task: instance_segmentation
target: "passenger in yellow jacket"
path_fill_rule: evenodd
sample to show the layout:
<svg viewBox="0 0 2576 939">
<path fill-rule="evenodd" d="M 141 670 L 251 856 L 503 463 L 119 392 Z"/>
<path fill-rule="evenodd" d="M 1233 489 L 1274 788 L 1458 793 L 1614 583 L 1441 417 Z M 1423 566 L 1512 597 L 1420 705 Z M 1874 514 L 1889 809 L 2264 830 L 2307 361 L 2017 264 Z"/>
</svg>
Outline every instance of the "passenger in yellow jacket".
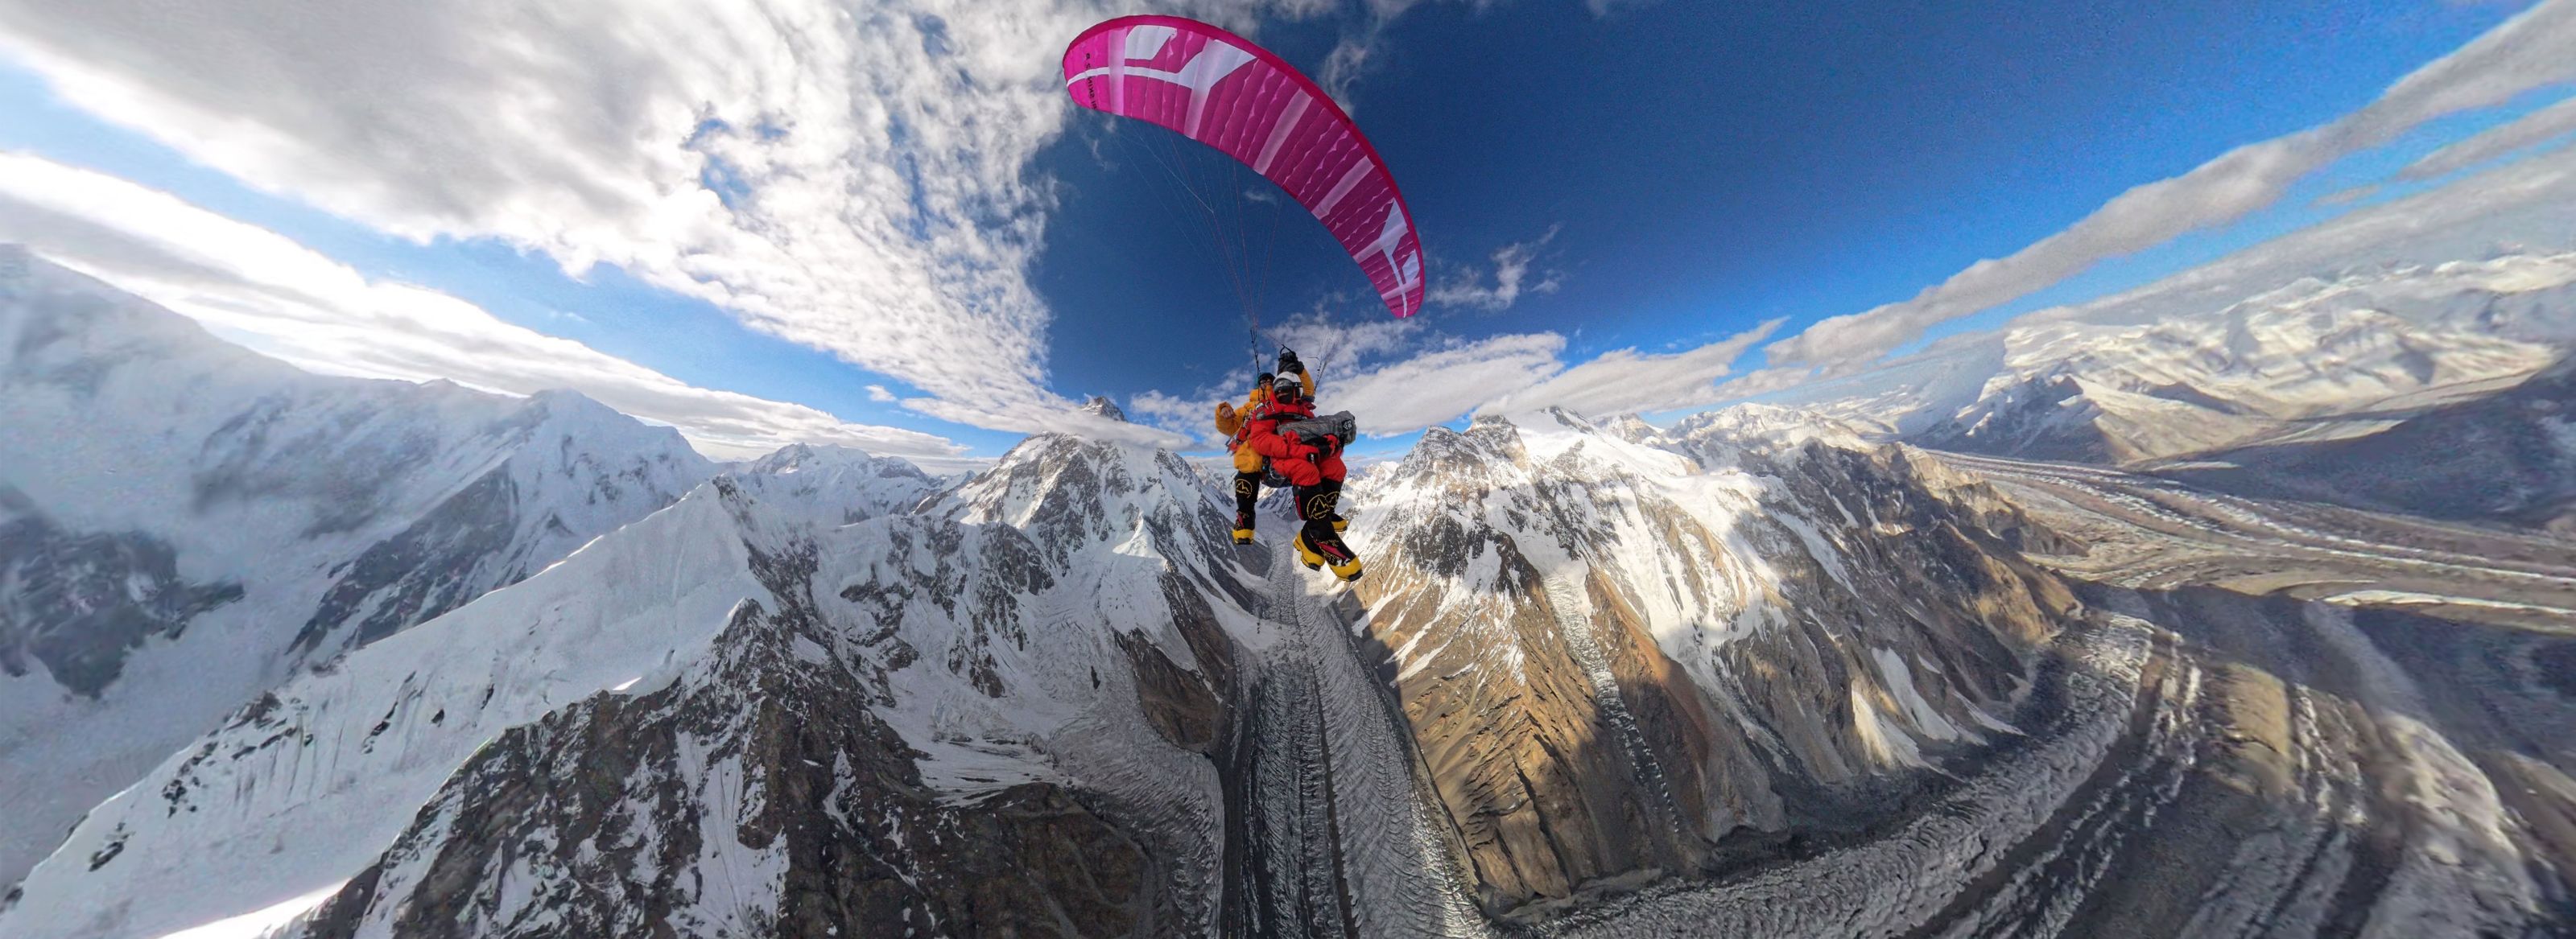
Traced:
<svg viewBox="0 0 2576 939">
<path fill-rule="evenodd" d="M 1265 372 L 1258 376 L 1242 408 L 1238 409 L 1227 402 L 1218 402 L 1215 412 L 1215 427 L 1227 437 L 1235 468 L 1234 491 L 1237 508 L 1233 538 L 1239 545 L 1253 541 L 1255 520 L 1254 507 L 1266 468 L 1265 459 L 1250 447 L 1243 445 L 1242 432 L 1260 410 L 1268 405 L 1274 376 Z M 1278 359 L 1278 374 L 1284 376 L 1293 375 L 1311 398 L 1315 381 L 1294 352 L 1283 348 Z M 1348 524 L 1336 518 L 1337 529 Z"/>
</svg>

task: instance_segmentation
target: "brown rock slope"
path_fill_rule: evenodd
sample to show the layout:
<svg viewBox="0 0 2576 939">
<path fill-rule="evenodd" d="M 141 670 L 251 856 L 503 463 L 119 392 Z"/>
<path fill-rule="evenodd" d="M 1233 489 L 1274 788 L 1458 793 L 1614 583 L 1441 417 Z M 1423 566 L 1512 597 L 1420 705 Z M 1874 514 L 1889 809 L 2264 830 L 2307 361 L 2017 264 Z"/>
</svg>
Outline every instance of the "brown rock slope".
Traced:
<svg viewBox="0 0 2576 939">
<path fill-rule="evenodd" d="M 1667 875 L 1702 874 L 1773 852 L 1787 833 L 1854 832 L 1880 820 L 1997 741 L 2007 739 L 2034 647 L 2057 629 L 2072 598 L 1912 477 L 1916 467 L 1898 452 L 1742 437 L 1721 430 L 1640 444 L 1560 413 L 1514 423 L 1482 418 L 1465 434 L 1434 429 L 1403 463 L 1368 479 L 1358 542 L 1375 560 L 1359 594 L 1369 602 L 1368 633 L 1393 653 L 1387 669 L 1489 911 Z"/>
</svg>

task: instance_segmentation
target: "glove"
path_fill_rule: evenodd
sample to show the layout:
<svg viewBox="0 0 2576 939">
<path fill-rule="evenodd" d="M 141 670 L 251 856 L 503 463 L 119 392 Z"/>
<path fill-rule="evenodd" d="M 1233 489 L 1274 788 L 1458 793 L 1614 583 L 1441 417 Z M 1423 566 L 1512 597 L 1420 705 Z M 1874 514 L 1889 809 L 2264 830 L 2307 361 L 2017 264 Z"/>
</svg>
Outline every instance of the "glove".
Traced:
<svg viewBox="0 0 2576 939">
<path fill-rule="evenodd" d="M 1309 446 L 1308 451 L 1305 455 L 1308 461 L 1316 467 L 1320 474 L 1322 461 L 1336 455 L 1340 452 L 1342 444 L 1337 435 L 1327 435 L 1321 445 Z"/>
<path fill-rule="evenodd" d="M 1303 372 L 1302 362 L 1294 351 L 1283 347 L 1277 361 L 1277 372 L 1283 375 Z"/>
</svg>

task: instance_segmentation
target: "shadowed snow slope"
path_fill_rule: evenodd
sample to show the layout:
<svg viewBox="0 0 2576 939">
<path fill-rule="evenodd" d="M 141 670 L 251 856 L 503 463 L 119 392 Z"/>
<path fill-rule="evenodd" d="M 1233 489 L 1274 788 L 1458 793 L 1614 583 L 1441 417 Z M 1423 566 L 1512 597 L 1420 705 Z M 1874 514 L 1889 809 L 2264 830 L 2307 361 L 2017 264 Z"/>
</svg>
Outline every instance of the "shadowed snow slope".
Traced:
<svg viewBox="0 0 2576 939">
<path fill-rule="evenodd" d="M 2450 519 L 2489 521 L 2538 528 L 2576 537 L 2576 355 L 2505 391 L 2427 410 L 2377 433 L 2356 438 L 2250 447 L 2216 455 L 2223 461 L 2206 461 L 2162 470 L 2166 475 L 2253 495 L 2284 496 Z"/>
<path fill-rule="evenodd" d="M 663 508 L 714 470 L 671 429 L 650 427 L 570 392 L 514 399 L 448 385 L 329 378 L 305 373 L 218 340 L 190 320 L 37 260 L 25 287 L 0 301 L 0 515 L 0 837 L 0 883 L 15 881 L 86 810 L 293 669 L 392 634 L 537 571 L 594 537 Z"/>
</svg>

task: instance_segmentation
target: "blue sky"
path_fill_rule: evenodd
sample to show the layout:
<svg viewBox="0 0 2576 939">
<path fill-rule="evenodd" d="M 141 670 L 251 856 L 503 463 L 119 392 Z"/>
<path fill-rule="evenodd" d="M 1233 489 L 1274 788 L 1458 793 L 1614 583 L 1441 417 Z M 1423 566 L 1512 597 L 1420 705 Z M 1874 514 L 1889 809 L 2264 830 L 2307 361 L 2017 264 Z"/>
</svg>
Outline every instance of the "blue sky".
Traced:
<svg viewBox="0 0 2576 939">
<path fill-rule="evenodd" d="M 1659 4 L 1597 19 L 1576 4 L 1424 5 L 1397 22 L 1350 95 L 1358 118 L 1398 173 L 1432 255 L 1455 275 L 1501 247 L 1559 229 L 1538 260 L 1563 286 L 1494 312 L 1438 309 L 1425 316 L 1459 333 L 1577 331 L 1571 354 L 1709 342 L 1781 315 L 1796 325 L 1900 299 L 1978 259 L 2002 256 L 2064 227 L 2133 185 L 2178 174 L 2230 148 L 2324 123 L 2363 106 L 2394 80 L 2489 29 L 2509 11 L 2497 7 L 2413 4 L 2182 2 L 2115 11 L 2103 5 L 2029 2 L 1984 6 L 1847 4 L 1829 12 L 1795 4 Z M 1113 118 L 1089 115 L 1038 164 L 1069 187 L 1037 276 L 1059 312 L 1056 372 L 1063 387 L 1123 394 L 1188 386 L 1211 349 L 1234 351 L 1243 332 L 1220 268 L 1156 200 L 1179 188 L 1156 167 L 1106 172 L 1088 145 Z M 1275 314 L 1304 311 L 1322 291 L 1362 285 L 1331 253 L 1319 225 L 1308 224 L 1293 290 L 1274 289 Z M 1151 282 L 1055 272 L 1047 263 L 1069 254 L 1089 264 L 1105 250 L 1079 244 L 1111 232 Z M 1328 53 L 1337 35 L 1318 25 L 1264 33 L 1276 51 L 1311 67 Z M 1379 315 L 1357 296 L 1333 309 L 1351 319 Z"/>
<path fill-rule="evenodd" d="M 664 421 L 746 451 L 841 422 L 830 438 L 919 456 L 990 456 L 1053 418 L 1063 399 L 1105 393 L 1168 430 L 1190 432 L 1207 399 L 1238 389 L 1246 357 L 1239 295 L 1174 207 L 1189 196 L 1151 156 L 1160 132 L 1069 108 L 1046 84 L 1062 39 L 1101 11 L 1056 4 L 1018 20 L 974 6 L 811 1 L 853 35 L 755 34 L 731 46 L 619 45 L 602 32 L 695 34 L 693 4 L 613 6 L 539 26 L 496 14 L 394 29 L 344 21 L 292 27 L 245 13 L 234 43 L 191 44 L 187 34 L 117 36 L 79 10 L 0 27 L 0 150 L 171 196 L 212 216 L 278 236 L 373 283 L 418 285 L 489 313 L 485 345 L 556 336 L 666 377 L 649 395 L 621 385 L 593 396 Z M 1293 3 L 1223 17 L 1335 87 L 1398 175 L 1433 263 L 1434 307 L 1396 329 L 1313 220 L 1237 196 L 1255 238 L 1271 238 L 1263 318 L 1347 353 L 1320 377 L 1387 418 L 1381 448 L 1495 402 L 1575 401 L 1657 412 L 1714 402 L 1699 390 L 1766 364 L 1764 348 L 1827 318 L 1875 315 L 1800 338 L 1795 363 L 1825 373 L 2021 311 L 2135 285 L 2345 210 L 2318 197 L 2379 181 L 2426 153 L 2566 97 L 2563 82 L 2455 113 L 2379 101 L 2391 85 L 2505 24 L 2519 6 L 2433 2 L 2263 2 L 1919 4 L 1699 3 L 1459 3 L 1380 0 L 1374 5 Z M 2093 221 L 2106 202 L 2255 145 L 2316 164 L 2218 225 Z M 130 267 L 147 295 L 308 364 L 375 360 L 262 324 L 312 318 L 245 315 L 216 288 Z M 2054 234 L 2109 229 L 2070 277 L 2024 274 L 1999 303 L 1910 299 L 1987 258 L 2015 259 Z M 495 35 L 562 48 L 543 75 L 574 74 L 556 96 L 531 99 L 506 62 L 444 72 L 396 61 L 406 34 L 486 46 Z M 1678 397 L 1603 398 L 1600 386 L 1640 384 L 1598 355 L 1631 349 L 1648 356 L 1708 349 Z M 512 391 L 563 376 L 490 355 L 459 379 Z M 0 221 L 50 255 L 45 215 L 0 195 Z M 166 252 L 222 252 L 140 224 L 129 211 L 114 223 Z M 795 51 L 786 64 L 725 62 L 725 50 L 766 42 Z M 64 257 L 115 281 L 125 254 Z M 2343 150 L 2291 136 L 2319 127 L 2353 129 Z M 418 378 L 447 368 L 427 358 L 382 374 Z M 226 264 L 283 265 L 284 246 Z M 847 81 L 851 104 L 809 88 Z M 396 328 L 382 343 L 437 341 Z"/>
</svg>

